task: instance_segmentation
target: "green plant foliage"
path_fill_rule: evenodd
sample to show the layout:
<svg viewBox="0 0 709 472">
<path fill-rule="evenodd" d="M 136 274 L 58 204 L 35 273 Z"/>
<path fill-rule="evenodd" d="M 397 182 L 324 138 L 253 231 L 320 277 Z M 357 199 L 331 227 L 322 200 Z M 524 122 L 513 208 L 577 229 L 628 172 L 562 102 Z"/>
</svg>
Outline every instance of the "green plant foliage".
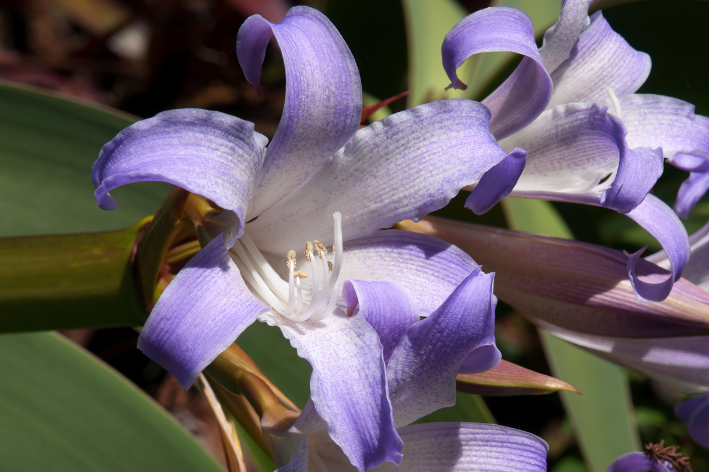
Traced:
<svg viewBox="0 0 709 472">
<path fill-rule="evenodd" d="M 471 91 L 444 90 L 451 83 L 442 67 L 441 48 L 444 37 L 453 26 L 468 14 L 455 0 L 441 0 L 434 2 L 423 0 L 402 0 L 408 43 L 409 67 L 409 90 L 411 94 L 408 98 L 408 107 L 436 100 L 452 98 L 471 97 Z M 469 83 L 477 59 L 474 58 L 466 62 L 457 73 L 464 83 Z"/>
<path fill-rule="evenodd" d="M 31 235 L 116 230 L 132 225 L 142 218 L 155 212 L 169 191 L 170 185 L 154 183 L 135 184 L 112 192 L 119 204 L 118 210 L 110 212 L 103 211 L 96 205 L 89 171 L 102 146 L 135 120 L 132 116 L 115 111 L 42 92 L 3 83 L 0 87 L 0 188 L 0 236 Z"/>
<path fill-rule="evenodd" d="M 588 468 L 592 472 L 602 472 L 620 455 L 640 449 L 640 441 L 632 409 L 627 375 L 621 368 L 594 356 L 541 330 L 540 335 L 553 375 L 573 385 L 582 392 L 583 397 L 567 392 L 560 392 L 565 409 L 571 421 Z M 571 238 L 571 232 L 550 203 L 541 201 L 507 198 L 502 202 L 510 227 L 514 229 L 560 237 Z"/>
<path fill-rule="evenodd" d="M 2 469 L 8 471 L 75 471 L 90 472 L 179 471 L 220 472 L 221 468 L 182 428 L 149 398 L 108 367 L 68 341 L 55 334 L 0 335 L 0 363 L 3 367 L 3 381 L 0 390 L 0 443 L 2 447 Z"/>
</svg>

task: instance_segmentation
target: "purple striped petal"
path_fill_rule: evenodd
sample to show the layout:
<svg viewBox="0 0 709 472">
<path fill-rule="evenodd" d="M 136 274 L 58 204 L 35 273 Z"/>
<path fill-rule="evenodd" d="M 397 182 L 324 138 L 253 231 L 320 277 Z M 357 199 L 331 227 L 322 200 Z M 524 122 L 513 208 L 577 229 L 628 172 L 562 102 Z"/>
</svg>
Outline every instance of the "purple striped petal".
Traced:
<svg viewBox="0 0 709 472">
<path fill-rule="evenodd" d="M 662 152 L 640 148 L 631 150 L 625 140 L 626 130 L 621 120 L 609 113 L 606 107 L 595 104 L 577 103 L 561 106 L 545 111 L 538 119 L 521 131 L 499 143 L 505 150 L 516 146 L 528 150 L 527 164 L 512 193 L 516 196 L 534 197 L 533 192 L 568 194 L 570 199 L 577 198 L 573 195 L 598 191 L 603 188 L 599 182 L 617 169 L 617 175 L 604 197 L 602 205 L 626 213 L 639 204 L 662 172 Z"/>
<path fill-rule="evenodd" d="M 620 155 L 619 166 L 611 186 L 601 194 L 600 202 L 603 207 L 611 208 L 621 213 L 628 213 L 638 206 L 645 198 L 663 172 L 663 165 L 664 161 L 661 148 L 654 149 L 644 148 L 628 149 L 623 139 Z"/>
<path fill-rule="evenodd" d="M 686 230 L 674 212 L 655 196 L 649 193 L 640 205 L 626 215 L 638 223 L 654 237 L 662 246 L 669 260 L 671 267 L 671 275 L 664 282 L 656 283 L 651 283 L 641 280 L 635 273 L 635 266 L 643 250 L 639 251 L 628 258 L 628 270 L 631 282 L 638 297 L 643 300 L 652 301 L 662 301 L 668 296 L 675 281 L 680 278 L 690 255 L 690 245 Z"/>
<path fill-rule="evenodd" d="M 362 471 L 377 466 L 385 461 L 400 462 L 402 443 L 395 429 L 381 348 L 377 334 L 361 315 L 348 317 L 339 310 L 334 314 L 320 321 L 291 322 L 277 314 L 270 313 L 262 316 L 262 320 L 272 326 L 277 325 L 302 358 L 307 359 L 313 369 L 310 383 L 311 399 L 294 427 L 294 432 L 311 433 L 323 429 L 322 419 L 326 422 L 329 435 L 342 449 L 352 464 Z"/>
<path fill-rule="evenodd" d="M 607 472 L 676 472 L 674 468 L 670 465 L 666 466 L 658 462 L 641 452 L 632 452 L 621 456 L 612 463 L 606 471 Z"/>
<path fill-rule="evenodd" d="M 455 379 L 464 360 L 478 347 L 489 344 L 494 326 L 493 274 L 484 274 L 479 267 L 469 275 L 434 313 L 427 318 L 410 326 L 396 347 L 387 366 L 387 376 L 396 425 L 403 426 L 436 410 L 455 404 Z"/>
<path fill-rule="evenodd" d="M 512 152 L 505 157 L 502 161 L 486 172 L 466 200 L 465 207 L 471 210 L 478 215 L 482 215 L 489 210 L 497 203 L 509 194 L 515 186 L 525 167 L 527 160 L 527 152 L 520 148 L 515 148 Z"/>
<path fill-rule="evenodd" d="M 116 187 L 140 181 L 159 181 L 168 182 L 210 199 L 222 208 L 233 211 L 238 219 L 235 237 L 239 237 L 244 229 L 244 219 L 251 197 L 254 184 L 262 168 L 267 139 L 254 131 L 254 124 L 222 113 L 196 109 L 181 109 L 163 112 L 150 119 L 141 121 L 125 129 L 103 147 L 92 169 L 92 180 L 98 205 L 105 210 L 115 209 L 117 204 L 108 192 Z"/>
<path fill-rule="evenodd" d="M 709 448 L 709 396 L 692 398 L 675 406 L 675 414 L 688 426 L 690 434 L 695 442 L 706 448 Z"/>
<path fill-rule="evenodd" d="M 550 73 L 554 72 L 558 66 L 568 59 L 577 41 L 579 36 L 590 24 L 590 19 L 587 14 L 589 6 L 594 0 L 563 0 L 560 15 L 558 21 L 545 32 L 543 44 L 539 51 L 544 64 Z"/>
<path fill-rule="evenodd" d="M 380 281 L 394 283 L 403 288 L 411 296 L 418 315 L 426 317 L 436 311 L 478 265 L 460 249 L 439 239 L 430 236 L 397 230 L 385 230 L 371 236 L 348 242 L 344 247 L 343 264 L 339 280 L 366 280 L 370 282 Z"/>
<path fill-rule="evenodd" d="M 642 94 L 631 94 L 617 97 L 620 110 L 620 115 L 628 131 L 626 138 L 629 147 L 649 147 L 654 148 L 661 147 L 665 157 L 672 161 L 677 152 L 690 152 L 695 150 L 709 151 L 709 118 L 694 113 L 695 107 L 691 104 L 675 98 L 658 95 Z M 617 113 L 609 97 L 605 97 L 602 102 L 610 107 L 609 112 Z M 683 168 L 678 162 L 678 167 Z"/>
<path fill-rule="evenodd" d="M 399 430 L 404 442 L 404 459 L 399 467 L 395 468 L 388 464 L 377 471 L 390 472 L 436 472 L 440 471 L 453 472 L 483 471 L 490 472 L 546 472 L 547 468 L 546 457 L 549 446 L 541 438 L 529 433 L 504 426 L 472 423 L 431 423 L 406 426 Z"/>
<path fill-rule="evenodd" d="M 248 18 L 239 31 L 237 39 L 237 56 L 247 79 L 260 92 L 259 80 L 266 47 L 271 36 L 274 35 L 280 47 L 286 70 L 286 96 L 282 117 L 275 135 L 267 150 L 263 175 L 257 187 L 250 216 L 256 216 L 285 196 L 300 184 L 328 158 L 349 141 L 359 128 L 362 106 L 361 82 L 356 64 L 346 44 L 333 24 L 321 13 L 309 7 L 293 7 L 280 24 L 272 24 L 258 15 Z"/>
<path fill-rule="evenodd" d="M 536 45 L 532 21 L 526 13 L 518 9 L 507 7 L 494 7 L 478 11 L 468 16 L 455 25 L 445 37 L 442 47 L 443 66 L 451 82 L 450 88 L 467 89 L 466 85 L 457 77 L 456 70 L 472 55 L 485 52 L 508 51 L 526 56 L 522 62 L 504 83 L 499 87 L 482 102 L 491 110 L 490 130 L 499 139 L 520 129 L 533 120 L 545 109 L 552 92 L 552 81 L 543 64 Z"/>
<path fill-rule="evenodd" d="M 347 314 L 354 313 L 356 309 L 376 331 L 382 345 L 385 364 L 388 362 L 395 347 L 408 328 L 420 319 L 412 297 L 406 288 L 395 282 L 386 281 L 380 282 L 368 282 L 360 280 L 347 280 L 344 285 L 342 295 L 347 305 Z"/>
<path fill-rule="evenodd" d="M 485 107 L 471 100 L 453 99 L 425 104 L 390 116 L 359 131 L 352 141 L 319 169 L 309 180 L 276 206 L 263 213 L 249 225 L 249 233 L 262 250 L 281 254 L 315 236 L 327 246 L 332 242 L 332 215 L 336 210 L 342 214 L 342 228 L 345 241 L 368 235 L 406 219 L 419 219 L 428 213 L 444 206 L 465 186 L 478 182 L 484 173 L 503 159 L 506 153 L 498 147 L 488 129 L 489 113 Z"/>
<path fill-rule="evenodd" d="M 574 344 L 595 355 L 626 368 L 639 372 L 653 379 L 667 384 L 684 393 L 709 393 L 709 336 L 664 337 L 652 338 L 633 338 L 602 336 L 593 335 L 570 330 L 542 321 L 536 320 L 539 326 L 567 342 Z"/>
<path fill-rule="evenodd" d="M 236 266 L 227 251 L 219 236 L 202 249 L 177 275 L 164 291 L 150 315 L 138 339 L 138 348 L 154 361 L 175 375 L 183 389 L 189 389 L 198 374 L 235 340 L 257 317 L 271 309 L 258 301 L 247 288 Z"/>
<path fill-rule="evenodd" d="M 610 87 L 616 95 L 634 93 L 645 81 L 650 73 L 651 61 L 647 54 L 634 50 L 621 36 L 614 32 L 601 13 L 597 12 L 591 18 L 591 25 L 581 33 L 568 59 L 557 68 L 551 75 L 555 86 L 548 107 L 574 102 L 600 102 L 607 97 L 606 87 Z"/>
</svg>

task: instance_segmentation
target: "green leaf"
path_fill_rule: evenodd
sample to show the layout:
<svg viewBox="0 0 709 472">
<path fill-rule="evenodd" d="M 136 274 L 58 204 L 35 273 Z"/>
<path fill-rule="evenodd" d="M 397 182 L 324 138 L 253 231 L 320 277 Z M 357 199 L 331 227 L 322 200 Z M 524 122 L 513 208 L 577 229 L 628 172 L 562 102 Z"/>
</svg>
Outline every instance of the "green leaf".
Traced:
<svg viewBox="0 0 709 472">
<path fill-rule="evenodd" d="M 440 0 L 433 2 L 425 0 L 402 0 L 407 31 L 409 63 L 409 89 L 408 106 L 410 107 L 435 100 L 454 98 L 467 98 L 471 96 L 470 91 L 444 90 L 451 83 L 442 66 L 441 47 L 444 37 L 453 26 L 468 14 L 455 0 Z M 473 71 L 476 58 L 472 58 L 459 69 L 458 74 L 462 81 L 468 84 Z"/>
<path fill-rule="evenodd" d="M 583 396 L 561 391 L 561 397 L 576 434 L 582 452 L 590 472 L 602 472 L 620 455 L 640 449 L 640 440 L 633 413 L 627 374 L 618 367 L 540 330 L 540 335 L 553 375 L 573 385 L 582 392 Z M 550 203 L 542 201 L 507 198 L 502 201 L 509 226 L 514 229 L 559 237 L 572 238 L 572 234 Z"/>
<path fill-rule="evenodd" d="M 0 362 L 4 379 L 0 388 L 0 439 L 2 446 L 3 471 L 75 471 L 90 472 L 177 471 L 223 472 L 222 468 L 170 417 L 148 397 L 102 363 L 58 335 L 44 334 L 0 335 Z"/>
<path fill-rule="evenodd" d="M 0 236 L 31 235 L 115 230 L 124 228 L 155 212 L 172 186 L 159 183 L 141 183 L 117 189 L 112 193 L 119 204 L 118 210 L 109 212 L 99 209 L 95 201 L 90 175 L 91 167 L 103 145 L 110 140 L 120 131 L 134 122 L 135 118 L 107 108 L 86 104 L 47 93 L 3 83 L 0 87 L 0 188 Z"/>
</svg>

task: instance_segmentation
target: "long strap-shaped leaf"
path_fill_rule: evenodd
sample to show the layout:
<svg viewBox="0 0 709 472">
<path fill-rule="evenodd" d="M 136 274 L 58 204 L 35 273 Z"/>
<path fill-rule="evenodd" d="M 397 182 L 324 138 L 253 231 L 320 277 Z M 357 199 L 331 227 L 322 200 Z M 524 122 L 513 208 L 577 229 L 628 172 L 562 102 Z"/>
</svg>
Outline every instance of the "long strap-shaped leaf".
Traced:
<svg viewBox="0 0 709 472">
<path fill-rule="evenodd" d="M 189 435 L 152 400 L 107 366 L 86 352 L 54 333 L 0 335 L 0 364 L 2 368 L 2 383 L 0 387 L 0 433 L 3 470 L 30 471 L 50 470 L 56 472 L 70 471 L 99 472 L 165 471 L 178 472 L 219 472 L 223 470 Z"/>
</svg>

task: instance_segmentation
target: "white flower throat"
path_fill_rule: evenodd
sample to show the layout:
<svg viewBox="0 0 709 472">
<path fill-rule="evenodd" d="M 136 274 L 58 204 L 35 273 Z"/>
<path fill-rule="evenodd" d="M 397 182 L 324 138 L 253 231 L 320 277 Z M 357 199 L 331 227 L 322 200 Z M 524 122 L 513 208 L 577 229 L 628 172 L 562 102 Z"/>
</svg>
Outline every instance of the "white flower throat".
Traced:
<svg viewBox="0 0 709 472">
<path fill-rule="evenodd" d="M 284 281 L 271 266 L 248 235 L 244 233 L 236 242 L 231 250 L 232 257 L 244 279 L 251 288 L 255 292 L 278 313 L 293 321 L 320 320 L 333 313 L 337 300 L 337 281 L 342 267 L 343 249 L 341 215 L 338 211 L 333 214 L 334 224 L 334 240 L 333 253 L 330 257 L 323 244 L 316 240 L 306 242 L 305 257 L 309 273 L 300 270 L 296 271 L 296 252 L 292 250 L 288 251 L 286 263 L 289 271 L 288 282 Z M 312 290 L 304 292 L 300 279 L 311 277 L 312 283 Z"/>
</svg>

